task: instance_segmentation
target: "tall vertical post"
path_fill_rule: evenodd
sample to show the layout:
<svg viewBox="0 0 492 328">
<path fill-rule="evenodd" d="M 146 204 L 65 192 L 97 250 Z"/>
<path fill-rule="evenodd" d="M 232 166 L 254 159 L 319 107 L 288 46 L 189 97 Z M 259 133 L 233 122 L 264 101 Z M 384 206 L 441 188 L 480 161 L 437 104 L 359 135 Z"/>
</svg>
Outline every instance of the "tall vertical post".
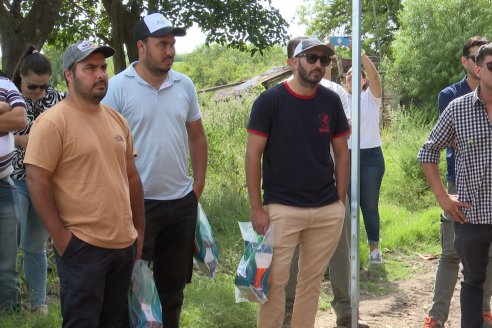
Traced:
<svg viewBox="0 0 492 328">
<path fill-rule="evenodd" d="M 352 319 L 351 328 L 358 328 L 359 308 L 359 210 L 359 176 L 360 158 L 359 154 L 360 142 L 360 104 L 361 82 L 361 60 L 360 56 L 361 50 L 361 0 L 352 0 L 352 93 L 351 116 L 352 120 L 351 157 L 351 207 L 351 223 L 350 254 L 350 275 L 351 297 Z"/>
</svg>

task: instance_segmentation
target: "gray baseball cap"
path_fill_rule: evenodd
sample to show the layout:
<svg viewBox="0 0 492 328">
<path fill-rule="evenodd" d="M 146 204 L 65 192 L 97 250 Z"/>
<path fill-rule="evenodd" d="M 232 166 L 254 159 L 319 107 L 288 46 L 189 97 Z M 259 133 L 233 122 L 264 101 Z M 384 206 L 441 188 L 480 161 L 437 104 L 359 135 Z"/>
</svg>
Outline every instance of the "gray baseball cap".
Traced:
<svg viewBox="0 0 492 328">
<path fill-rule="evenodd" d="M 63 58 L 63 72 L 70 67 L 75 63 L 83 60 L 93 53 L 99 52 L 103 54 L 106 58 L 110 57 L 114 55 L 115 51 L 112 47 L 108 46 L 99 46 L 91 42 L 86 40 L 82 40 L 75 43 L 69 46 L 64 53 Z"/>
<path fill-rule="evenodd" d="M 333 49 L 319 40 L 315 38 L 307 38 L 309 39 L 304 39 L 299 42 L 294 51 L 293 57 L 295 57 L 303 53 L 308 50 L 316 47 L 320 47 L 326 54 L 329 57 L 333 56 L 335 53 Z"/>
</svg>

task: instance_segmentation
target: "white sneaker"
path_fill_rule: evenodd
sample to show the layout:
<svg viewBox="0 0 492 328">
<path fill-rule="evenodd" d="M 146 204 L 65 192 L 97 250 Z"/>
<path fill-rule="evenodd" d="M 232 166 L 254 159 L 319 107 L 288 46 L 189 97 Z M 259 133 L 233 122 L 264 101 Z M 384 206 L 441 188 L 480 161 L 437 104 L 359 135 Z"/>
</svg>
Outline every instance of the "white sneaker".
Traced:
<svg viewBox="0 0 492 328">
<path fill-rule="evenodd" d="M 383 261 L 382 260 L 382 256 L 381 252 L 377 249 L 375 249 L 370 253 L 369 258 L 369 263 L 375 265 L 382 265 Z"/>
</svg>

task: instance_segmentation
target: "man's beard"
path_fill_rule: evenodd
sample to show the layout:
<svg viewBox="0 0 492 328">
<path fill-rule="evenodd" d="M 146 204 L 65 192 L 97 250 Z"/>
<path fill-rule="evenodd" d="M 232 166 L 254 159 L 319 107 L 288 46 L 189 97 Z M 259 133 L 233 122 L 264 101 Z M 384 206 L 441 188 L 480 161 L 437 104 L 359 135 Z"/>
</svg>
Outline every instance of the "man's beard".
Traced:
<svg viewBox="0 0 492 328">
<path fill-rule="evenodd" d="M 300 82 L 305 85 L 311 86 L 313 88 L 320 82 L 324 74 L 324 72 L 320 69 L 314 69 L 309 72 L 300 64 L 299 65 L 298 72 L 301 80 Z M 316 70 L 320 73 L 320 77 L 312 77 L 311 78 L 310 73 Z"/>
</svg>

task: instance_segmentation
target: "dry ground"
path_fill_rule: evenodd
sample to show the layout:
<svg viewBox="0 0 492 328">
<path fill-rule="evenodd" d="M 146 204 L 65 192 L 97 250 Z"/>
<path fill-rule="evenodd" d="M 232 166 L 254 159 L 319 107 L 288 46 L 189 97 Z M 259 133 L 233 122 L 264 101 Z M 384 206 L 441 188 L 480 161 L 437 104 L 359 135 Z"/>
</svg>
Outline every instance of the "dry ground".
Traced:
<svg viewBox="0 0 492 328">
<path fill-rule="evenodd" d="M 432 295 L 435 276 L 435 271 L 437 264 L 437 259 L 431 260 L 426 260 L 422 259 L 413 264 L 413 277 L 407 280 L 398 281 L 388 284 L 392 291 L 382 296 L 361 295 L 359 309 L 360 317 L 369 324 L 371 328 L 421 328 L 423 325 L 423 318 L 427 313 L 432 303 Z M 460 328 L 459 288 L 460 284 L 458 281 L 451 304 L 451 308 L 448 322 L 446 322 L 446 328 Z M 318 313 L 315 328 L 331 328 L 336 326 L 335 321 L 335 314 L 330 310 Z"/>
</svg>

